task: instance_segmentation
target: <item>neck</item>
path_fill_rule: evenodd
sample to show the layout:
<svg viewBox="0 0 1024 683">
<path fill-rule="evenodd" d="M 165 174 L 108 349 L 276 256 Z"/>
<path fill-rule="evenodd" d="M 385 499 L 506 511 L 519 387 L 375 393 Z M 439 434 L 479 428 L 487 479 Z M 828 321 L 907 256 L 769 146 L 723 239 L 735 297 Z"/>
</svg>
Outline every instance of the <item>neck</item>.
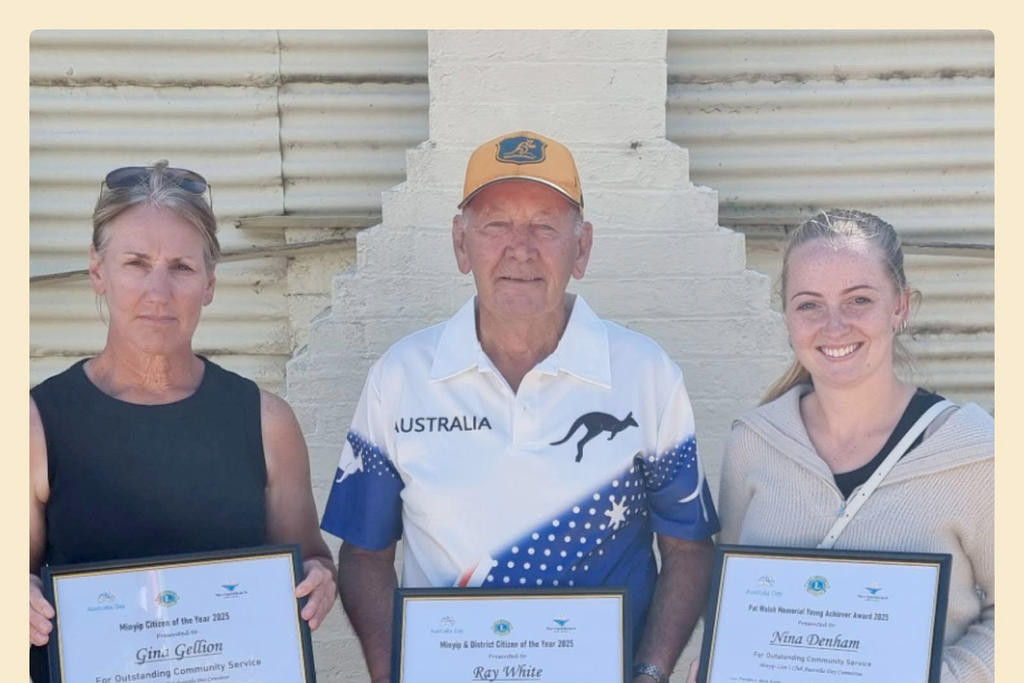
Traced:
<svg viewBox="0 0 1024 683">
<path fill-rule="evenodd" d="M 188 348 L 165 354 L 144 353 L 125 345 L 118 344 L 108 339 L 108 343 L 101 353 L 86 363 L 85 369 L 89 379 L 108 395 L 128 402 L 144 404 L 157 404 L 173 402 L 185 398 L 195 392 L 202 380 L 205 364 Z"/>
<path fill-rule="evenodd" d="M 478 338 L 484 351 L 509 384 L 513 391 L 517 391 L 524 376 L 539 363 L 556 349 L 569 319 L 574 299 L 572 295 L 566 294 L 563 305 L 555 313 L 524 319 L 503 319 L 490 315 L 478 305 L 476 313 Z"/>
<path fill-rule="evenodd" d="M 819 422 L 828 433 L 839 439 L 857 438 L 880 425 L 885 425 L 893 421 L 893 416 L 901 415 L 916 388 L 904 382 L 890 372 L 870 382 L 866 382 L 856 387 L 837 388 L 816 385 L 813 393 L 807 396 L 807 407 L 815 412 Z"/>
</svg>

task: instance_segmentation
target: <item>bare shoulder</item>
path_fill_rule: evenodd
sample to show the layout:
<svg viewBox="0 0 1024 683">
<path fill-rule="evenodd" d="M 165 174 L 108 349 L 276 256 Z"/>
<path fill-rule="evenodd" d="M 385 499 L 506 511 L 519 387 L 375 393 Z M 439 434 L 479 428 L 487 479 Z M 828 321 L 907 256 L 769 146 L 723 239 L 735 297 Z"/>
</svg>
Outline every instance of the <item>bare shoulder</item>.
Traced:
<svg viewBox="0 0 1024 683">
<path fill-rule="evenodd" d="M 40 413 L 34 399 L 30 396 L 30 408 L 29 412 L 30 426 L 30 435 L 29 450 L 31 487 L 36 500 L 43 504 L 49 497 L 47 450 L 44 427 Z"/>
<path fill-rule="evenodd" d="M 29 397 L 30 403 L 29 409 L 30 407 L 30 428 L 34 431 L 37 429 L 42 430 L 42 420 L 38 408 L 34 399 L 30 393 Z"/>
<path fill-rule="evenodd" d="M 41 415 L 37 406 L 30 394 L 29 418 L 30 422 L 30 452 L 33 462 L 40 454 L 42 457 L 44 466 L 45 464 L 46 447 L 45 432 Z"/>
<path fill-rule="evenodd" d="M 265 456 L 268 468 L 268 475 L 273 479 L 282 467 L 292 468 L 307 461 L 307 453 L 304 438 L 298 421 L 292 409 L 285 400 L 271 392 L 260 389 L 261 415 L 261 429 Z"/>
<path fill-rule="evenodd" d="M 261 420 L 264 431 L 284 429 L 298 429 L 298 423 L 293 410 L 284 399 L 271 392 L 260 388 L 260 400 Z"/>
</svg>

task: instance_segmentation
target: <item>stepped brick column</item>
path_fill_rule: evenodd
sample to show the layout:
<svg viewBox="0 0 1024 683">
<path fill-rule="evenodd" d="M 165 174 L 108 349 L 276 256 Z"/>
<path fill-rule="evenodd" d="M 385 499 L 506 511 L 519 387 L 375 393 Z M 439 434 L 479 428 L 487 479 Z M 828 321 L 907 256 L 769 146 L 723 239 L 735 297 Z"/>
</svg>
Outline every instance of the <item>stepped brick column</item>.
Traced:
<svg viewBox="0 0 1024 683">
<path fill-rule="evenodd" d="M 779 316 L 769 310 L 770 284 L 766 277 L 745 269 L 744 236 L 717 226 L 717 192 L 689 182 L 688 151 L 665 139 L 666 31 L 434 31 L 429 34 L 430 139 L 407 153 L 407 181 L 383 194 L 382 223 L 358 235 L 357 266 L 334 277 L 331 307 L 314 322 L 308 343 L 287 366 L 287 396 L 298 415 L 310 448 L 315 495 L 322 510 L 368 366 L 391 344 L 406 334 L 449 317 L 473 292 L 472 278 L 458 273 L 451 247 L 450 224 L 460 198 L 465 162 L 475 145 L 503 133 L 523 128 L 554 137 L 571 147 L 580 169 L 588 219 L 595 225 L 595 243 L 586 278 L 571 284 L 599 314 L 652 336 L 682 365 L 696 414 L 699 446 L 715 491 L 720 458 L 732 418 L 755 404 L 760 393 L 784 365 L 789 353 Z M 317 664 L 323 681 L 366 680 L 358 645 L 338 608 L 317 636 Z"/>
</svg>

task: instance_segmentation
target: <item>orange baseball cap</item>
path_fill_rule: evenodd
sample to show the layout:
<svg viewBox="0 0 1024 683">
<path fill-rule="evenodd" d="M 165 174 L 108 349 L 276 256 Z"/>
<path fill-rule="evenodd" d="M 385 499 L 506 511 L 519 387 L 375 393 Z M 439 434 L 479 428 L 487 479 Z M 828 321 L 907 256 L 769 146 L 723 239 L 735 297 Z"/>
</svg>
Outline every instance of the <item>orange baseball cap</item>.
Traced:
<svg viewBox="0 0 1024 683">
<path fill-rule="evenodd" d="M 466 171 L 463 198 L 457 208 L 462 208 L 482 189 L 496 182 L 513 179 L 529 180 L 545 184 L 562 194 L 579 208 L 583 208 L 583 197 L 578 173 L 572 154 L 566 146 L 550 138 L 528 131 L 516 131 L 481 144 L 470 156 Z"/>
</svg>

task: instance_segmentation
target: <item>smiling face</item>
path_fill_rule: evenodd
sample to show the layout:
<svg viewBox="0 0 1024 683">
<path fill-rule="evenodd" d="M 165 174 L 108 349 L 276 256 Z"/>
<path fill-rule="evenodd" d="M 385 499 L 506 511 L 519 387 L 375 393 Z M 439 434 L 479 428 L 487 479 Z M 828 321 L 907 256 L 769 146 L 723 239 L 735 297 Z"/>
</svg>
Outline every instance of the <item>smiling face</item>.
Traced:
<svg viewBox="0 0 1024 683">
<path fill-rule="evenodd" d="M 164 354 L 179 352 L 191 353 L 191 339 L 198 322 L 201 309 L 212 301 L 215 278 L 212 267 L 208 267 L 204 255 L 204 242 L 194 225 L 172 211 L 147 205 L 140 205 L 123 212 L 106 226 L 101 251 L 91 249 L 89 271 L 94 291 L 105 298 L 109 309 L 108 345 L 126 344 L 141 353 Z"/>
<path fill-rule="evenodd" d="M 564 316 L 564 296 L 570 277 L 581 278 L 585 271 L 592 242 L 592 226 L 585 221 L 577 225 L 579 215 L 575 207 L 560 193 L 539 183 L 525 180 L 506 180 L 485 188 L 474 197 L 461 215 L 453 220 L 453 242 L 459 270 L 474 275 L 481 319 L 487 316 L 506 322 L 535 322 L 539 324 L 557 324 Z"/>
<path fill-rule="evenodd" d="M 894 331 L 909 313 L 909 293 L 898 288 L 886 267 L 880 250 L 869 242 L 844 240 L 837 246 L 828 239 L 815 239 L 793 248 L 786 265 L 785 317 L 792 345 L 798 361 L 808 370 L 816 386 L 852 386 L 870 379 L 893 376 Z"/>
</svg>

